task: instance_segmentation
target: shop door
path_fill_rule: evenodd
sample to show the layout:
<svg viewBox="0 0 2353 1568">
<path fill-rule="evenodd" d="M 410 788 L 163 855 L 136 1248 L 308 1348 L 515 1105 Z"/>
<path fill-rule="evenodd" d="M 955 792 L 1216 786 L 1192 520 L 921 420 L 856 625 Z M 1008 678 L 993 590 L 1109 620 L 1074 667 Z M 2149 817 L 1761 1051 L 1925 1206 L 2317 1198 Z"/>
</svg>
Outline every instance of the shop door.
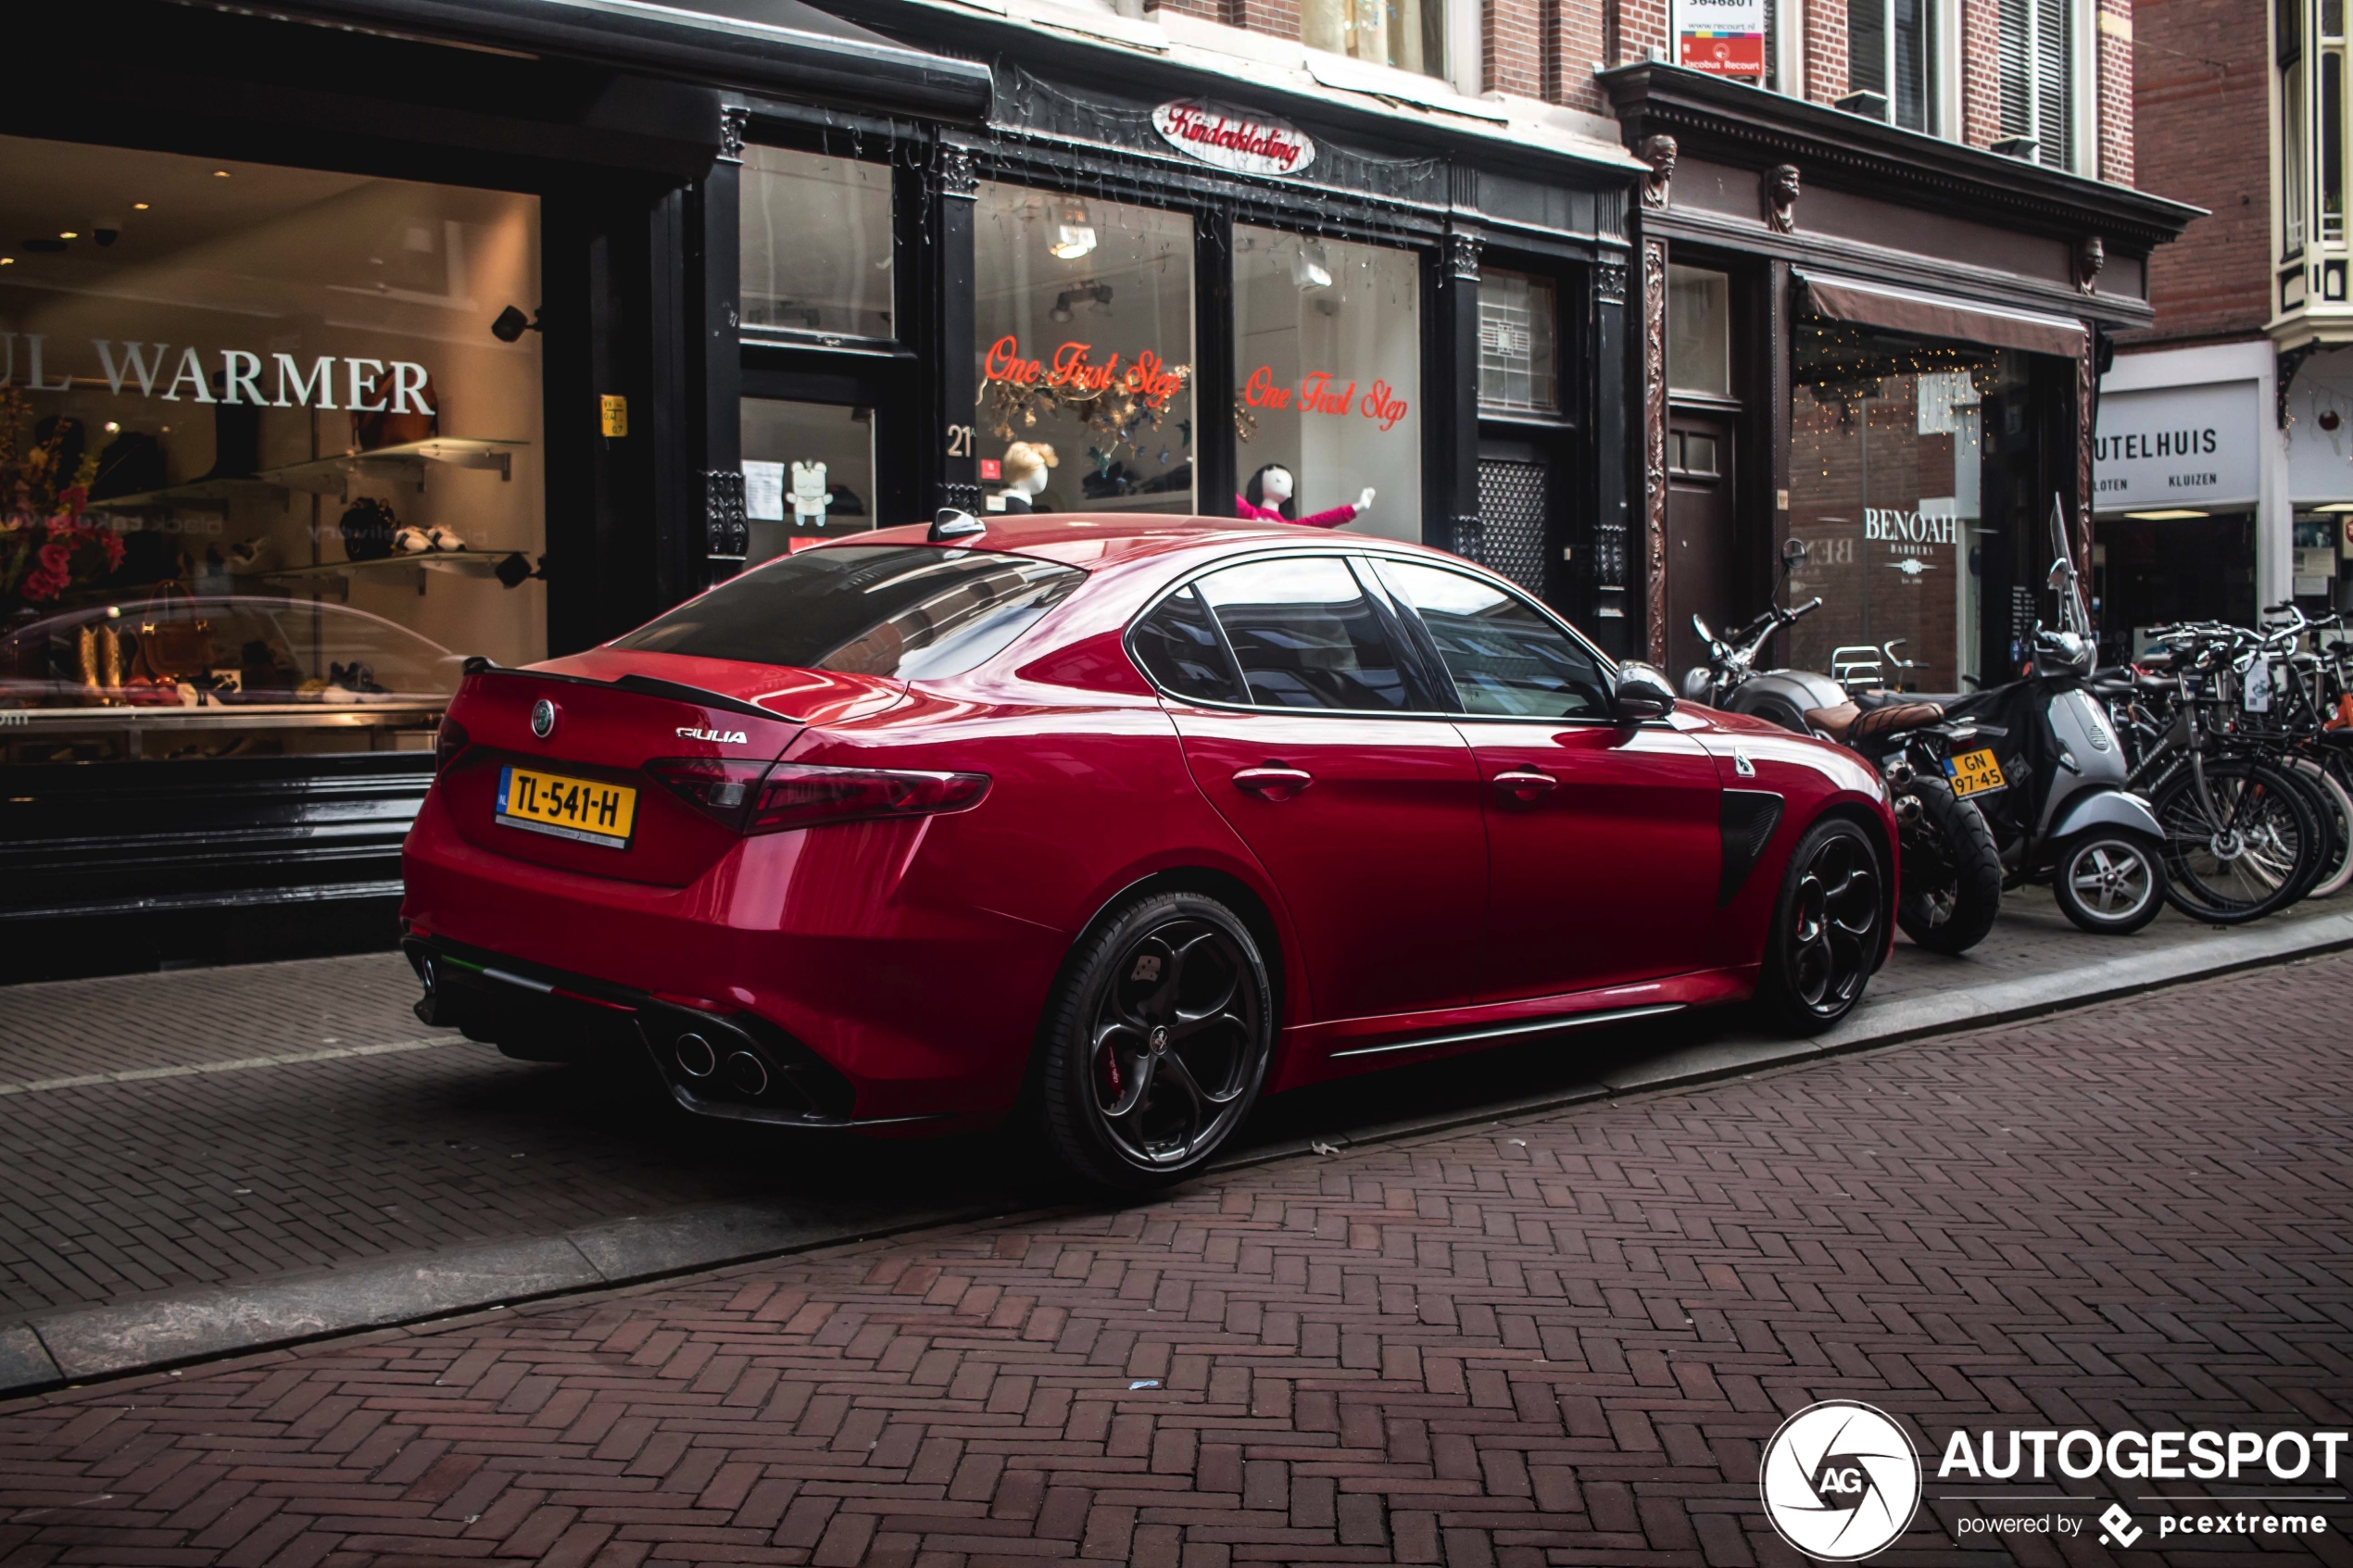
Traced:
<svg viewBox="0 0 2353 1568">
<path fill-rule="evenodd" d="M 1480 443 L 1478 477 L 1481 563 L 1541 598 L 1548 597 L 1550 518 L 1554 470 L 1550 452 L 1532 443 L 1488 438 Z"/>
<path fill-rule="evenodd" d="M 1679 679 L 1682 671 L 1706 661 L 1706 649 L 1691 624 L 1695 613 L 1719 633 L 1755 612 L 1732 602 L 1733 481 L 1731 420 L 1724 416 L 1670 412 L 1667 439 L 1667 633 L 1669 673 Z"/>
<path fill-rule="evenodd" d="M 749 534 L 745 568 L 830 538 L 916 520 L 909 462 L 896 448 L 904 439 L 902 404 L 892 377 L 769 371 L 747 369 L 738 414 Z"/>
</svg>

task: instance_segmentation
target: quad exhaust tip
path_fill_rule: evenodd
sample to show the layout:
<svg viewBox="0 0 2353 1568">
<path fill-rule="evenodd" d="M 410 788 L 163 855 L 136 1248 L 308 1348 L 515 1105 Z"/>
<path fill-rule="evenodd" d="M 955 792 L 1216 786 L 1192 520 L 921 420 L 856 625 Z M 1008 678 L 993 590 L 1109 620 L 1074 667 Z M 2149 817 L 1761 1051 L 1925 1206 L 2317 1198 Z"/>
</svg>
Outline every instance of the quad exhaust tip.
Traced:
<svg viewBox="0 0 2353 1568">
<path fill-rule="evenodd" d="M 679 1035 L 673 1044 L 673 1058 L 681 1071 L 692 1078 L 700 1079 L 709 1077 L 718 1066 L 716 1054 L 711 1045 L 701 1035 L 689 1032 Z"/>
<path fill-rule="evenodd" d="M 765 1092 L 769 1085 L 769 1074 L 763 1063 L 749 1051 L 738 1050 L 730 1055 L 726 1062 L 728 1082 L 737 1090 L 748 1097 L 756 1097 Z"/>
</svg>

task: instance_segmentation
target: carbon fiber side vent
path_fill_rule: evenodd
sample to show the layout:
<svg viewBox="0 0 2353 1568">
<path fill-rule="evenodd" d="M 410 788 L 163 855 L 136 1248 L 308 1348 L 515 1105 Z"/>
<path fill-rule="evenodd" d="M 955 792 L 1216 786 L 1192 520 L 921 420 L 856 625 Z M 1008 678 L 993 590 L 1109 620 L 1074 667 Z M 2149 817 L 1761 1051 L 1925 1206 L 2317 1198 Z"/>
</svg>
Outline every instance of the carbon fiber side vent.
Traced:
<svg viewBox="0 0 2353 1568">
<path fill-rule="evenodd" d="M 1739 893 L 1768 846 L 1782 816 L 1785 802 L 1780 794 L 1766 791 L 1727 790 L 1722 793 L 1719 818 L 1722 846 L 1718 901 L 1719 909 L 1728 906 Z"/>
</svg>

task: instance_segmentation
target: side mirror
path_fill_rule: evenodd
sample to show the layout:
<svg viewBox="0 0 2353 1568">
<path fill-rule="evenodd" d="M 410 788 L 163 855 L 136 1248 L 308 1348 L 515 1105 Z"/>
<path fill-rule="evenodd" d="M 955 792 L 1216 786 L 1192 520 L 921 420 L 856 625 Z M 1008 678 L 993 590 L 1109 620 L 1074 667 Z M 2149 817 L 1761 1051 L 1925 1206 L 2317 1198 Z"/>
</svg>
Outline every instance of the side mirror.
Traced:
<svg viewBox="0 0 2353 1568">
<path fill-rule="evenodd" d="M 1805 561 L 1809 552 L 1808 545 L 1805 540 L 1793 536 L 1786 539 L 1780 550 L 1780 558 L 1785 573 L 1790 572 Z"/>
<path fill-rule="evenodd" d="M 1665 674 L 1645 663 L 1629 662 L 1620 666 L 1613 694 L 1618 718 L 1629 721 L 1664 718 L 1675 709 L 1677 697 Z"/>
</svg>

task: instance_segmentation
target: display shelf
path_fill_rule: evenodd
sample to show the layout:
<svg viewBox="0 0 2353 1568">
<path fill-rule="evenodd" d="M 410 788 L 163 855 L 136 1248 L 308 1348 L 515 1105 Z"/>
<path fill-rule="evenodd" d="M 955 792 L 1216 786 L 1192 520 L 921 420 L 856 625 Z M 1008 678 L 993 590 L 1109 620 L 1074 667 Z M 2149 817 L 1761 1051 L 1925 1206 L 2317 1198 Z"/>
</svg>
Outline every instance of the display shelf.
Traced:
<svg viewBox="0 0 2353 1568">
<path fill-rule="evenodd" d="M 513 455 L 530 445 L 524 441 L 464 438 L 436 438 L 332 456 L 267 470 L 257 477 L 284 488 L 341 496 L 346 493 L 352 476 L 388 469 L 409 471 L 421 489 L 426 464 L 456 468 L 497 470 L 503 481 L 510 481 Z"/>
<path fill-rule="evenodd" d="M 503 481 L 511 481 L 513 456 L 531 445 L 522 440 L 440 437 L 340 454 L 261 470 L 250 477 L 198 481 L 90 503 L 93 510 L 149 510 L 182 507 L 223 507 L 239 498 L 294 491 L 346 497 L 354 476 L 389 471 L 405 475 L 422 490 L 427 465 L 497 470 Z"/>
<path fill-rule="evenodd" d="M 422 698 L 389 693 L 380 697 L 345 693 L 345 699 L 333 703 L 208 704 L 201 707 L 162 706 L 85 707 L 42 709 L 0 709 L 0 736 L 121 731 L 128 729 L 180 730 L 359 728 L 422 723 L 438 716 L 448 705 L 446 697 Z"/>
<path fill-rule="evenodd" d="M 1171 516 L 1190 515 L 1191 498 L 1185 490 L 1101 497 L 1080 497 L 1055 512 L 1030 515 L 1082 517 L 1095 513 L 1164 512 Z M 993 518 L 1016 515 L 1000 512 L 985 512 L 980 515 L 984 522 Z"/>
<path fill-rule="evenodd" d="M 497 564 L 518 551 L 462 549 L 409 553 L 396 552 L 389 556 L 364 560 L 344 560 L 258 571 L 248 575 L 276 580 L 302 579 L 367 573 L 384 569 L 427 569 L 477 578 L 494 578 Z"/>
</svg>

